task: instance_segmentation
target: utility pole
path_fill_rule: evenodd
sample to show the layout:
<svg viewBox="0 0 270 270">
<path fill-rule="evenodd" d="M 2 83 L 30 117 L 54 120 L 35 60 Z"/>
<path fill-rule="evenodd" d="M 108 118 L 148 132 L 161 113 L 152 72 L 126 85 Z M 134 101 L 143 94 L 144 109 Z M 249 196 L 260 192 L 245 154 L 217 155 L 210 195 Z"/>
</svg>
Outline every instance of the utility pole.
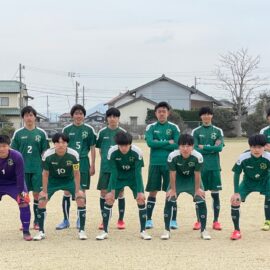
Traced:
<svg viewBox="0 0 270 270">
<path fill-rule="evenodd" d="M 47 97 L 47 118 L 49 118 L 49 105 L 48 94 Z"/>
<path fill-rule="evenodd" d="M 196 90 L 197 87 L 197 79 L 195 75 L 194 82 L 194 86 Z"/>
<path fill-rule="evenodd" d="M 85 105 L 85 89 L 83 85 L 83 108 Z"/>
<path fill-rule="evenodd" d="M 20 93 L 19 98 L 19 103 L 20 113 L 23 107 L 23 95 L 22 90 L 23 92 L 22 85 L 22 69 L 23 67 L 21 63 L 19 65 L 19 89 Z M 21 128 L 23 126 L 23 122 L 21 118 L 20 125 Z"/>
<path fill-rule="evenodd" d="M 76 89 L 75 100 L 75 104 L 78 104 L 78 88 L 80 84 L 76 81 Z"/>
</svg>

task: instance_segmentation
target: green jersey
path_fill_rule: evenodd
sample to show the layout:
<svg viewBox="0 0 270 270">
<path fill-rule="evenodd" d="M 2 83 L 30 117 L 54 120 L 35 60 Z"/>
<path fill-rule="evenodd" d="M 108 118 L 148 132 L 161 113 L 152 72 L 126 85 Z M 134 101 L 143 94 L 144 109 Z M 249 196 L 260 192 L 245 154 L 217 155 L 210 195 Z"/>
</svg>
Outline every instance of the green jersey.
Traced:
<svg viewBox="0 0 270 270">
<path fill-rule="evenodd" d="M 167 165 L 167 159 L 170 152 L 178 148 L 178 140 L 180 135 L 180 131 L 177 125 L 173 123 L 169 122 L 162 123 L 158 122 L 151 124 L 146 127 L 145 137 L 147 144 L 150 148 L 150 165 Z M 173 139 L 174 143 L 172 145 L 168 142 Z"/>
<path fill-rule="evenodd" d="M 265 136 L 268 144 L 269 143 L 270 145 L 270 126 L 268 126 L 266 127 L 262 129 L 261 128 L 260 134 L 266 135 Z"/>
<path fill-rule="evenodd" d="M 111 147 L 108 153 L 108 159 L 110 163 L 111 169 L 110 186 L 111 190 L 116 188 L 116 181 L 130 181 L 130 185 L 136 185 L 137 189 L 137 192 L 144 192 L 142 176 L 142 168 L 144 165 L 143 159 L 142 152 L 137 146 L 131 145 L 130 149 L 127 154 L 122 154 L 117 145 Z"/>
<path fill-rule="evenodd" d="M 232 170 L 235 173 L 240 175 L 243 170 L 244 174 L 244 180 L 257 181 L 259 181 L 266 178 L 269 178 L 270 174 L 270 153 L 266 152 L 264 152 L 262 156 L 258 158 L 252 155 L 250 151 L 248 151 L 241 154 L 238 160 L 234 166 Z"/>
<path fill-rule="evenodd" d="M 81 158 L 88 157 L 88 154 L 90 150 L 91 146 L 95 145 L 96 141 L 96 134 L 93 127 L 89 125 L 85 124 L 83 124 L 79 126 L 73 125 L 75 124 L 71 124 L 63 128 L 63 133 L 67 135 L 69 137 L 69 141 L 68 146 L 69 147 L 75 150 L 79 153 L 79 157 Z"/>
<path fill-rule="evenodd" d="M 67 148 L 67 150 L 63 157 L 56 154 L 55 148 L 52 148 L 47 150 L 44 154 L 42 159 L 43 161 L 43 169 L 49 172 L 49 179 L 50 185 L 55 183 L 56 184 L 62 181 L 73 181 L 74 179 L 74 175 L 73 171 L 75 170 L 79 170 L 79 154 L 74 150 L 70 148 Z"/>
<path fill-rule="evenodd" d="M 42 168 L 42 153 L 46 151 L 49 147 L 48 138 L 46 133 L 43 129 L 36 127 L 32 130 L 29 130 L 24 127 L 15 131 L 12 139 L 11 148 L 16 150 L 20 152 L 23 156 L 25 169 L 25 173 L 36 173 L 41 172 Z"/>
<path fill-rule="evenodd" d="M 205 126 L 203 125 L 197 128 L 196 128 L 192 131 L 192 135 L 194 138 L 194 148 L 203 155 L 204 162 L 203 165 L 203 170 L 221 170 L 219 152 L 221 152 L 223 148 L 224 144 L 224 137 L 222 129 L 219 128 L 213 125 Z M 197 146 L 202 145 L 203 145 L 203 149 L 201 149 Z M 216 143 L 218 140 L 222 143 L 216 145 Z"/>
<path fill-rule="evenodd" d="M 176 151 L 171 152 L 168 157 L 168 166 L 170 171 L 176 171 L 176 179 L 181 178 L 181 179 L 186 178 L 190 179 L 191 177 L 194 178 L 194 172 L 196 171 L 200 171 L 203 163 L 203 157 L 198 151 L 194 150 L 192 151 L 190 156 L 188 158 L 184 158 L 181 154 L 179 150 L 174 150 Z"/>
<path fill-rule="evenodd" d="M 109 162 L 107 158 L 108 152 L 110 148 L 110 147 L 115 145 L 115 140 L 114 138 L 116 134 L 120 131 L 126 131 L 120 127 L 118 127 L 115 129 L 111 129 L 108 127 L 104 127 L 99 131 L 97 136 L 96 147 L 99 148 L 100 148 L 101 160 L 101 164 L 100 169 L 102 173 L 109 172 L 111 172 L 111 170 Z"/>
</svg>

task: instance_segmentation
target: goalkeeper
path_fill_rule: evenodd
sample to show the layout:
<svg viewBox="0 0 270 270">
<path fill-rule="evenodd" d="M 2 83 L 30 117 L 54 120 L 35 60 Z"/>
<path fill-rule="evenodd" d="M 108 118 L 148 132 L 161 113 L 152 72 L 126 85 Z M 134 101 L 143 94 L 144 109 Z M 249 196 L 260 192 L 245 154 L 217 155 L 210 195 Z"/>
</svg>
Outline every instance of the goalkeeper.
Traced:
<svg viewBox="0 0 270 270">
<path fill-rule="evenodd" d="M 0 201 L 4 195 L 8 195 L 12 198 L 18 203 L 20 212 L 20 216 L 21 222 L 23 226 L 23 239 L 31 242 L 32 238 L 29 231 L 30 220 L 30 216 L 29 197 L 27 193 L 27 190 L 24 179 L 24 164 L 23 159 L 21 154 L 15 150 L 10 149 L 10 138 L 5 135 L 0 135 Z"/>
</svg>

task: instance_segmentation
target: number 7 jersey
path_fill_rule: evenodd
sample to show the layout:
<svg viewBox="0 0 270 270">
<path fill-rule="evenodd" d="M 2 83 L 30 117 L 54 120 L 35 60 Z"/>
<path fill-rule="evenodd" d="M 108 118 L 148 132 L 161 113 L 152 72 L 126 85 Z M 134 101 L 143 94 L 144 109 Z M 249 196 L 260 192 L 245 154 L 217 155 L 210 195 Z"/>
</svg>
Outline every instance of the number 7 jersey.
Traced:
<svg viewBox="0 0 270 270">
<path fill-rule="evenodd" d="M 22 154 L 24 160 L 25 168 L 25 173 L 36 173 L 41 171 L 42 167 L 42 153 L 49 148 L 48 138 L 46 132 L 42 129 L 37 127 L 33 130 L 29 130 L 23 127 L 15 131 L 12 139 L 11 148 L 18 151 Z"/>
</svg>

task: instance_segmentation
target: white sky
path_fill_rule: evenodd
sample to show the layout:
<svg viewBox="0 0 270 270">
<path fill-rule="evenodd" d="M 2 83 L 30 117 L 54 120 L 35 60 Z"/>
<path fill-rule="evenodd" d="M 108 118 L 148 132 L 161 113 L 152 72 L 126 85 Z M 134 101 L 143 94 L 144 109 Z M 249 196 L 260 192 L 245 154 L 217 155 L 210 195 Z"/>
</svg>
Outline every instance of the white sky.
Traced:
<svg viewBox="0 0 270 270">
<path fill-rule="evenodd" d="M 36 98 L 30 103 L 40 112 L 46 114 L 46 96 L 49 96 L 49 112 L 61 114 L 68 111 L 75 101 L 75 79 L 80 83 L 80 99 L 82 95 L 81 87 L 85 85 L 86 107 L 88 109 L 100 103 L 104 103 L 120 92 L 137 87 L 154 79 L 164 73 L 169 77 L 189 86 L 193 85 L 195 76 L 199 78 L 197 88 L 218 99 L 226 97 L 225 93 L 216 88 L 213 71 L 218 63 L 218 55 L 248 47 L 251 56 L 261 55 L 261 61 L 258 75 L 265 77 L 269 75 L 270 69 L 269 31 L 270 19 L 270 0 L 227 0 L 181 1 L 139 0 L 135 1 L 123 0 L 108 1 L 102 0 L 97 1 L 79 0 L 75 1 L 51 0 L 32 0 L 26 1 L 10 0 L 1 2 L 0 31 L 0 80 L 18 79 L 18 66 L 21 62 L 25 67 L 22 73 L 30 95 Z M 74 72 L 79 76 L 72 79 L 68 76 L 68 72 Z"/>
</svg>

